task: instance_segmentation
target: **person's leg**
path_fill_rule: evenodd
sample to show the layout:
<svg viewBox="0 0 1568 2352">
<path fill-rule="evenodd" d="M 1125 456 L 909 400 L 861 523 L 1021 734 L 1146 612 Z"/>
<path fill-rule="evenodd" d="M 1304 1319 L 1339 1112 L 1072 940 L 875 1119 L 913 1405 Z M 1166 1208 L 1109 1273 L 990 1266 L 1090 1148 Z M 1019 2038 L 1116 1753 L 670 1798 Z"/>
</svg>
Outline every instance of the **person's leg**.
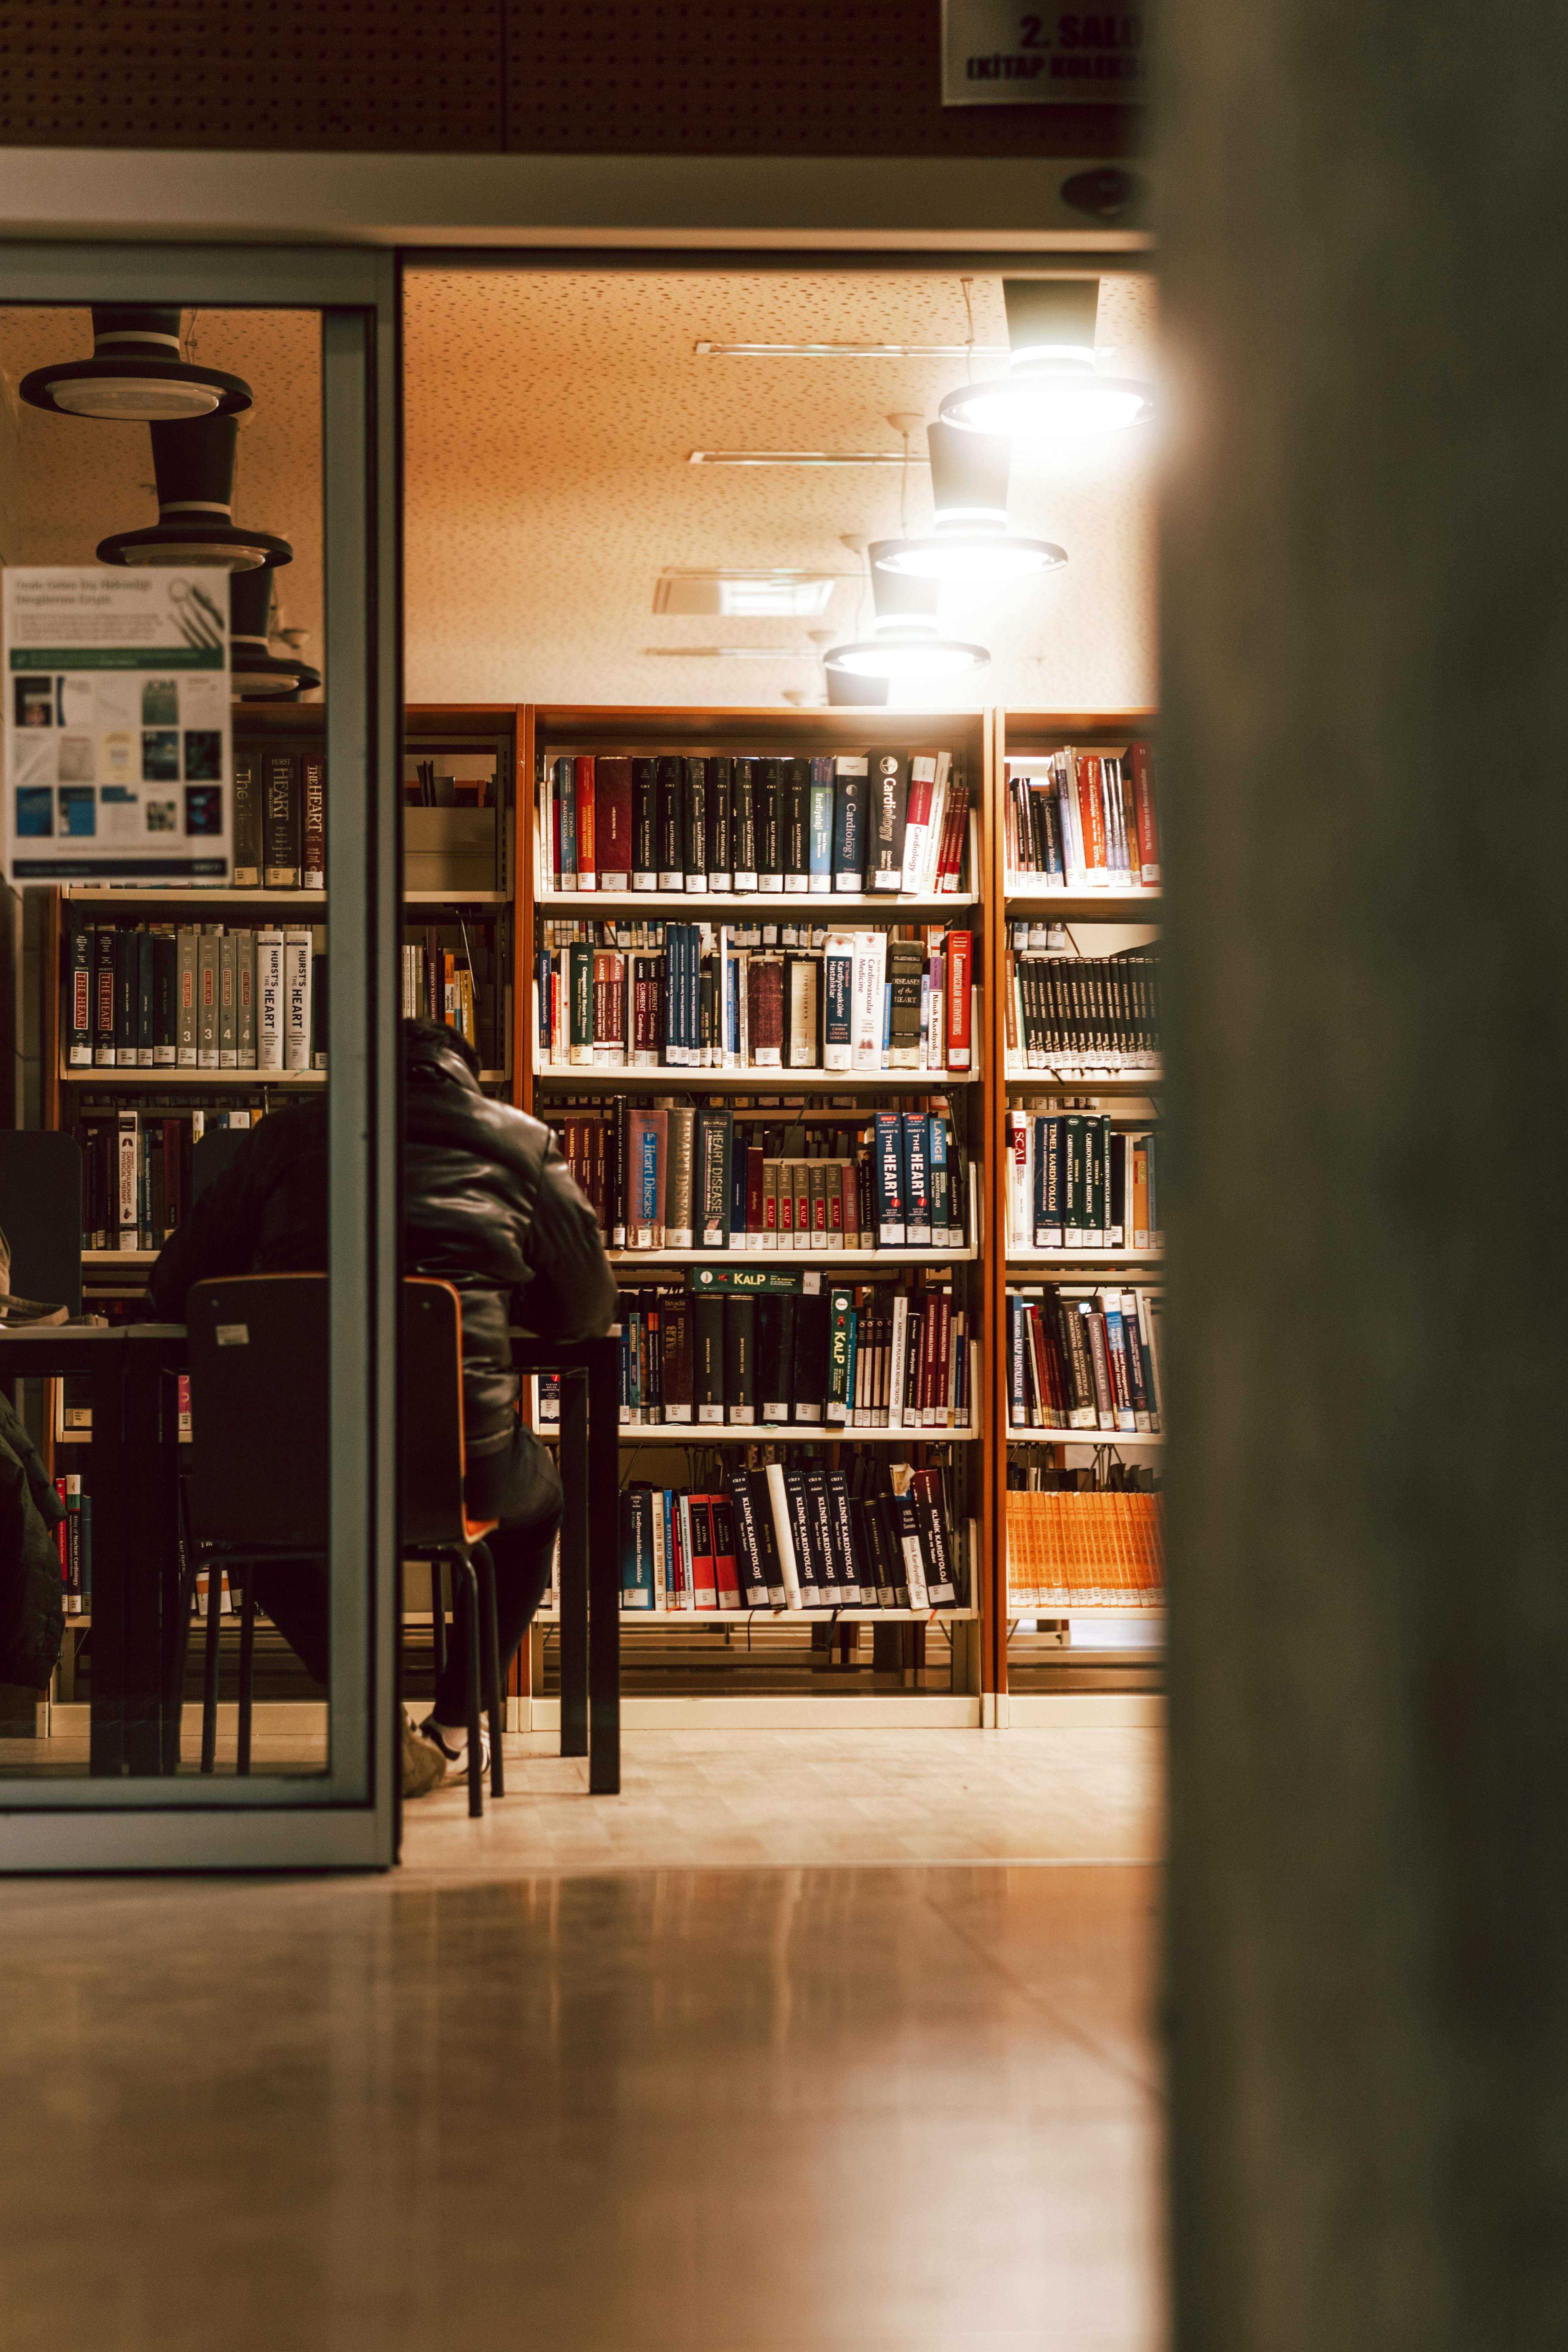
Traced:
<svg viewBox="0 0 1568 2352">
<path fill-rule="evenodd" d="M 465 1507 L 471 1520 L 495 1519 L 500 1523 L 487 1540 L 495 1568 L 499 1643 L 503 1687 L 512 1662 L 549 1583 L 552 1554 L 563 1504 L 559 1477 L 549 1454 L 530 1433 L 520 1429 L 510 1449 L 471 1458 L 465 1481 Z M 458 1731 L 467 1724 L 468 1649 L 465 1612 L 456 1608 L 446 1670 L 437 1681 L 432 1713 L 443 1730 Z"/>
</svg>

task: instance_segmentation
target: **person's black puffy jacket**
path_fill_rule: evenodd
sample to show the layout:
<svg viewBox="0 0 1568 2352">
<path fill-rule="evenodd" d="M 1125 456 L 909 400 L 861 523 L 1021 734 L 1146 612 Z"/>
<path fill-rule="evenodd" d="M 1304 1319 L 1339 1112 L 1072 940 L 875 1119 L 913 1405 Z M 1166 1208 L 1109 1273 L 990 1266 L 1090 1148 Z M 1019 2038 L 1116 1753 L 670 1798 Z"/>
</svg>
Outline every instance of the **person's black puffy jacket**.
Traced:
<svg viewBox="0 0 1568 2352">
<path fill-rule="evenodd" d="M 519 1383 L 510 1368 L 510 1321 L 550 1339 L 600 1336 L 615 1318 L 616 1288 L 593 1209 L 574 1182 L 548 1129 L 531 1117 L 485 1097 L 458 1052 L 436 1037 L 405 1033 L 405 1272 L 445 1278 L 462 1297 L 465 1423 L 468 1451 L 482 1453 L 510 1439 Z M 267 1115 L 223 1173 L 187 1211 L 153 1269 L 148 1290 L 157 1318 L 183 1322 L 188 1291 L 196 1281 L 225 1275 L 321 1269 L 327 1264 L 327 1106 L 319 1100 Z"/>
</svg>

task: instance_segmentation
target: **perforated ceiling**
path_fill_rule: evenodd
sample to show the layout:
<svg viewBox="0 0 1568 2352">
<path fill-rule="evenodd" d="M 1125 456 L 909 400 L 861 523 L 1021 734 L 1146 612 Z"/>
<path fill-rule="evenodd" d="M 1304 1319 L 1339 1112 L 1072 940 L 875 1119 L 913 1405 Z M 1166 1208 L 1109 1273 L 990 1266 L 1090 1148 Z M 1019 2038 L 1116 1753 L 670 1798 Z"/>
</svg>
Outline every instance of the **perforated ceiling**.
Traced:
<svg viewBox="0 0 1568 2352">
<path fill-rule="evenodd" d="M 942 394 L 964 380 L 965 362 L 697 358 L 697 341 L 963 342 L 967 328 L 958 277 L 897 273 L 429 273 L 407 281 L 407 665 L 414 698 L 750 704 L 822 686 L 808 626 L 847 635 L 870 618 L 868 597 L 853 579 L 840 583 L 822 621 L 711 620 L 653 614 L 654 584 L 662 567 L 784 565 L 853 571 L 842 537 L 897 531 L 902 488 L 900 468 L 764 469 L 691 467 L 692 448 L 900 449 L 889 411 L 933 415 Z M 1019 707 L 1110 707 L 1154 698 L 1152 455 L 1146 431 L 1088 445 L 1056 465 L 1016 468 L 1011 507 L 1013 527 L 1067 546 L 1067 571 L 1019 592 L 948 593 L 942 618 L 995 655 L 983 685 L 952 693 L 951 708 L 1003 698 Z M 1131 372 L 1152 366 L 1153 282 L 1127 275 L 1102 281 L 1100 333 Z M 719 644 L 779 648 L 776 661 L 677 661 L 646 650 Z M 976 279 L 973 290 L 977 341 L 1005 343 L 1000 279 Z M 914 467 L 906 492 L 911 529 L 930 520 L 929 476 Z"/>
<path fill-rule="evenodd" d="M 693 447 L 900 449 L 889 411 L 933 415 L 942 394 L 965 379 L 965 362 L 697 358 L 697 341 L 962 342 L 967 334 L 963 289 L 955 275 L 511 272 L 416 273 L 407 283 L 405 659 L 411 699 L 746 705 L 823 691 L 813 628 L 840 638 L 870 625 L 863 579 L 844 577 L 820 619 L 704 618 L 652 610 L 661 569 L 783 566 L 855 573 L 844 534 L 879 537 L 930 520 L 929 476 L 920 467 L 799 470 L 691 467 Z M 1058 464 L 1014 470 L 1013 528 L 1067 547 L 1066 572 L 1011 593 L 948 592 L 942 619 L 995 656 L 977 684 L 949 689 L 946 707 L 1116 707 L 1154 699 L 1152 451 L 1147 433 L 1091 443 Z M 310 632 L 307 652 L 321 665 L 318 325 L 307 315 L 210 311 L 193 322 L 201 355 L 252 382 L 258 403 L 240 436 L 237 516 L 292 539 L 297 558 L 277 582 L 284 623 Z M 90 562 L 100 537 L 155 519 L 146 431 L 18 410 L 20 530 L 11 561 Z M 9 388 L 32 366 L 91 350 L 86 312 L 0 310 L 0 362 Z M 1123 275 L 1102 280 L 1100 334 L 1131 373 L 1153 367 L 1154 296 L 1151 279 Z M 999 279 L 973 284 L 975 340 L 1005 342 Z M 672 651 L 721 644 L 767 651 L 759 660 L 668 658 Z"/>
</svg>

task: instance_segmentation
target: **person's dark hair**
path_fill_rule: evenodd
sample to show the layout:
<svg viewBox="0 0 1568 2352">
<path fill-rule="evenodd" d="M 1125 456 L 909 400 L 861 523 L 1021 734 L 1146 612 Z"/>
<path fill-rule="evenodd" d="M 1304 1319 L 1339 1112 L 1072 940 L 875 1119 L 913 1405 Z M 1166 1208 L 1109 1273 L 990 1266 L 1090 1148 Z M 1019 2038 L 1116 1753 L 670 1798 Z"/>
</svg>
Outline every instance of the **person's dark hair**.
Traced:
<svg viewBox="0 0 1568 2352">
<path fill-rule="evenodd" d="M 479 1076 L 480 1065 L 477 1051 L 459 1032 L 450 1026 L 422 1016 L 404 1019 L 403 1025 L 405 1060 L 416 1055 L 420 1047 L 443 1046 L 460 1056 L 475 1077 Z"/>
</svg>

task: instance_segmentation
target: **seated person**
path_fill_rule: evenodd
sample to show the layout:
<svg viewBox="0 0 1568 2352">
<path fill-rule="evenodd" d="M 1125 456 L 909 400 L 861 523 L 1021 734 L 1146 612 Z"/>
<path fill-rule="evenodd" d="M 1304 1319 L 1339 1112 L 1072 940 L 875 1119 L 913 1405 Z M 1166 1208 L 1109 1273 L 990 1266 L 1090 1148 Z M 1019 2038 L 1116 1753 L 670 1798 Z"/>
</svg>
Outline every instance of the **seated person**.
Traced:
<svg viewBox="0 0 1568 2352">
<path fill-rule="evenodd" d="M 563 1496 L 554 1460 L 518 1418 L 519 1378 L 510 1369 L 510 1322 L 551 1340 L 602 1336 L 615 1318 L 616 1292 L 594 1211 L 574 1182 L 548 1129 L 531 1117 L 482 1095 L 475 1053 L 454 1030 L 425 1019 L 405 1021 L 405 1272 L 447 1280 L 461 1293 L 466 1452 L 465 1504 L 469 1519 L 500 1521 L 488 1541 L 494 1562 L 503 1676 L 546 1590 Z M 268 1114 L 218 1179 L 189 1208 L 153 1268 L 149 1289 L 154 1316 L 183 1322 L 190 1286 L 211 1276 L 325 1269 L 327 1262 L 327 1111 L 324 1098 Z M 467 1765 L 467 1632 L 460 1611 L 431 1713 L 416 1731 L 403 1721 L 405 1792 L 416 1795 Z M 279 1562 L 255 1570 L 257 1599 L 317 1680 L 328 1682 L 328 1592 L 318 1563 Z"/>
</svg>

